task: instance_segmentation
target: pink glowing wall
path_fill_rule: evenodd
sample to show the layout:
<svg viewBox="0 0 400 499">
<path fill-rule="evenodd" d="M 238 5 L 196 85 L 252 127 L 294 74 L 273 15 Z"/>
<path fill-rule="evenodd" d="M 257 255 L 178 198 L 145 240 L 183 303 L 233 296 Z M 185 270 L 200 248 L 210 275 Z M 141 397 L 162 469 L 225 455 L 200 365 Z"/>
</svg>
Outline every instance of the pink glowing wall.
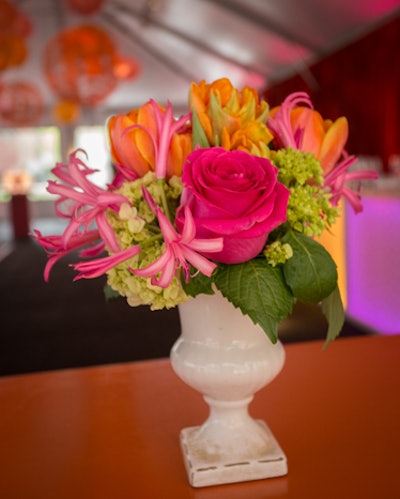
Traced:
<svg viewBox="0 0 400 499">
<path fill-rule="evenodd" d="M 387 196 L 379 195 L 363 195 L 364 212 L 355 216 L 350 206 L 346 206 L 346 256 L 347 278 L 347 315 L 376 332 L 384 335 L 399 334 L 400 330 L 400 193 Z"/>
</svg>

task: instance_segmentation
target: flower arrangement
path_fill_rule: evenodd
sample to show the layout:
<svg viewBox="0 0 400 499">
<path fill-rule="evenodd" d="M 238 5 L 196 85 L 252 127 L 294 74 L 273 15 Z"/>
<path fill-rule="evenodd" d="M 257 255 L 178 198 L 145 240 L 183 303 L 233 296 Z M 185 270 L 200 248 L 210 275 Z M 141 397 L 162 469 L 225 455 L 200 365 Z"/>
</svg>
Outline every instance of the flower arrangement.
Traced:
<svg viewBox="0 0 400 499">
<path fill-rule="evenodd" d="M 307 94 L 295 93 L 288 96 L 281 105 L 273 109 L 251 88 L 236 89 L 227 78 L 209 82 L 192 83 L 189 92 L 189 113 L 176 119 L 170 102 L 165 106 L 150 100 L 139 108 L 109 118 L 106 128 L 110 152 L 116 171 L 112 184 L 102 188 L 92 183 L 88 177 L 95 171 L 85 164 L 85 151 L 78 150 L 72 153 L 67 164 L 58 163 L 52 171 L 57 180 L 49 180 L 47 190 L 58 197 L 55 203 L 57 215 L 69 221 L 62 235 L 45 236 L 36 230 L 34 236 L 49 256 L 44 273 L 47 281 L 52 266 L 67 253 L 76 250 L 82 260 L 72 265 L 78 273 L 75 279 L 107 276 L 106 296 L 123 295 L 130 306 L 147 305 L 153 310 L 174 307 L 201 293 L 213 294 L 217 289 L 236 307 L 262 327 L 273 343 L 277 341 L 279 323 L 291 313 L 295 302 L 320 303 L 329 323 L 327 341 L 333 340 L 340 332 L 345 317 L 337 283 L 337 268 L 329 253 L 315 239 L 334 224 L 339 214 L 338 201 L 345 196 L 356 212 L 362 211 L 359 189 L 352 190 L 348 183 L 377 177 L 373 171 L 348 171 L 357 158 L 348 155 L 344 149 L 348 134 L 348 121 L 342 117 L 333 122 L 325 119 L 315 110 Z"/>
</svg>

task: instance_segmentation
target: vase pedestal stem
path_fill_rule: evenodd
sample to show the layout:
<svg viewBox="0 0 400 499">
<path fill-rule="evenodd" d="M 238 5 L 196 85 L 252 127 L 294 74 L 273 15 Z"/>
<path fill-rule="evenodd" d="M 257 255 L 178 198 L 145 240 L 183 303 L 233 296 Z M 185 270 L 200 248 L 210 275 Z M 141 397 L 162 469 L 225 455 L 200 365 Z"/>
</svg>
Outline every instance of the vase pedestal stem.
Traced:
<svg viewBox="0 0 400 499">
<path fill-rule="evenodd" d="M 204 425 L 182 429 L 180 437 L 182 452 L 187 473 L 192 486 L 198 487 L 275 477 L 285 475 L 287 471 L 287 461 L 285 455 L 266 424 L 261 420 L 255 420 L 248 414 L 248 405 L 253 397 L 233 402 L 218 401 L 204 397 L 210 408 L 210 414 Z"/>
</svg>

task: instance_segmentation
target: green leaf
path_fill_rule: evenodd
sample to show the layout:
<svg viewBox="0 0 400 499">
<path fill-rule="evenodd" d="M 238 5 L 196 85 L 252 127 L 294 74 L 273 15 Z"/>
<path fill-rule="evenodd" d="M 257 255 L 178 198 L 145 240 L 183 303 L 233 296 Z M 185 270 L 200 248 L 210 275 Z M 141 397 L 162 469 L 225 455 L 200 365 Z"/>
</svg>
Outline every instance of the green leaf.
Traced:
<svg viewBox="0 0 400 499">
<path fill-rule="evenodd" d="M 326 298 L 322 302 L 322 310 L 328 322 L 328 328 L 326 340 L 323 348 L 326 348 L 330 342 L 336 339 L 339 335 L 342 329 L 345 319 L 345 315 L 340 293 L 339 289 L 337 285 L 333 292 Z"/>
<path fill-rule="evenodd" d="M 196 276 L 191 278 L 187 284 L 182 278 L 182 286 L 187 295 L 194 297 L 200 294 L 206 294 L 210 295 L 214 294 L 212 287 L 212 279 L 199 272 Z M 192 271 L 195 272 L 195 270 L 192 266 Z"/>
<path fill-rule="evenodd" d="M 198 144 L 202 148 L 210 147 L 210 145 L 204 130 L 202 126 L 199 118 L 197 114 L 193 108 L 192 113 L 192 145 L 194 150 Z"/>
<path fill-rule="evenodd" d="M 330 295 L 337 285 L 337 272 L 336 265 L 331 256 L 322 245 L 306 235 L 294 231 L 290 231 L 282 238 L 282 242 L 290 244 L 293 250 L 293 256 L 283 265 L 283 270 L 286 281 L 293 293 L 298 299 L 307 303 L 317 303 Z"/>
<path fill-rule="evenodd" d="M 279 323 L 291 313 L 294 301 L 294 297 L 285 283 L 281 268 L 269 266 L 264 259 L 255 259 L 236 265 L 220 265 L 215 274 L 214 281 L 216 286 L 221 292 L 233 305 L 241 310 L 243 314 L 248 315 L 255 324 L 259 324 L 273 343 L 277 341 Z"/>
<path fill-rule="evenodd" d="M 103 289 L 106 301 L 110 301 L 108 300 L 113 299 L 120 297 L 121 296 L 119 292 L 112 289 L 109 285 L 105 285 Z"/>
</svg>

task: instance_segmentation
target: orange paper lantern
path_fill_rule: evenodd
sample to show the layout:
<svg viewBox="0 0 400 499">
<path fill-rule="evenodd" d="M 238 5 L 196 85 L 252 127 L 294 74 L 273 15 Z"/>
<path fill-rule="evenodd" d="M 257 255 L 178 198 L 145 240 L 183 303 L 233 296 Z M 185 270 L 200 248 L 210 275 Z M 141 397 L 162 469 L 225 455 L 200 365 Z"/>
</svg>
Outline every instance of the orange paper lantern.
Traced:
<svg viewBox="0 0 400 499">
<path fill-rule="evenodd" d="M 67 3 L 71 10 L 75 12 L 80 14 L 87 15 L 94 14 L 95 12 L 99 11 L 101 7 L 105 0 L 67 0 Z"/>
<path fill-rule="evenodd" d="M 78 103 L 74 101 L 66 100 L 62 100 L 56 104 L 53 109 L 53 115 L 57 121 L 64 124 L 68 124 L 72 123 L 76 121 L 80 114 L 80 107 Z"/>
<path fill-rule="evenodd" d="M 5 33 L 14 32 L 14 26 L 17 20 L 18 16 L 18 12 L 15 6 L 6 0 L 0 0 L 0 32 Z"/>
<path fill-rule="evenodd" d="M 25 38 L 30 34 L 32 30 L 32 26 L 30 21 L 28 17 L 16 8 L 12 3 L 7 0 L 0 0 L 0 33 L 4 34 L 9 33 L 17 35 Z"/>
<path fill-rule="evenodd" d="M 53 91 L 62 99 L 78 102 L 87 105 L 96 105 L 106 98 L 116 87 L 117 81 L 113 71 L 114 60 L 116 52 L 113 42 L 105 31 L 95 26 L 86 25 L 65 30 L 49 41 L 44 51 L 44 65 L 46 78 Z"/>
<path fill-rule="evenodd" d="M 116 78 L 121 79 L 132 79 L 136 77 L 139 73 L 141 68 L 139 64 L 136 60 L 118 54 L 115 59 L 113 68 Z"/>
<path fill-rule="evenodd" d="M 11 3 L 5 0 L 0 0 L 0 71 L 4 70 L 10 67 L 20 65 L 25 61 L 27 54 L 25 39 L 31 32 L 31 24 L 28 18 L 17 10 Z"/>
<path fill-rule="evenodd" d="M 18 81 L 16 82 L 4 82 L 0 88 L 0 116 L 6 121 L 14 125 L 25 126 L 35 123 L 42 115 L 44 105 L 42 95 L 40 91 L 34 84 Z"/>
<path fill-rule="evenodd" d="M 0 33 L 0 70 L 3 70 L 13 66 L 17 66 L 23 63 L 27 56 L 27 50 L 26 45 L 24 41 L 20 36 L 12 34 L 7 34 Z"/>
</svg>

